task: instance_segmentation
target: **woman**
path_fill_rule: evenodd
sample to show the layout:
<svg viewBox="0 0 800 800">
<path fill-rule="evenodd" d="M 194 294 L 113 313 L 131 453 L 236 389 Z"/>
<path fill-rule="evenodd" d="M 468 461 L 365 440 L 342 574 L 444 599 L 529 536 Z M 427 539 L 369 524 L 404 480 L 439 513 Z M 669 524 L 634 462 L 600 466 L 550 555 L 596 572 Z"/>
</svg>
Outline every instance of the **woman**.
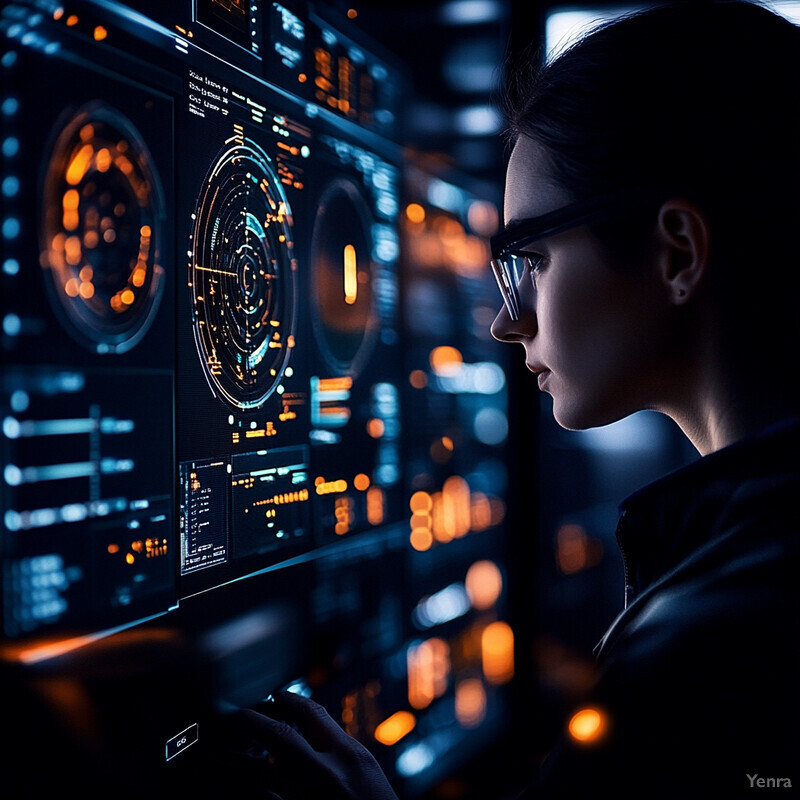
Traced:
<svg viewBox="0 0 800 800">
<path fill-rule="evenodd" d="M 671 416 L 703 457 L 625 501 L 618 531 L 626 569 L 626 606 L 597 648 L 598 678 L 587 703 L 597 710 L 602 734 L 586 745 L 564 736 L 534 777 L 524 797 L 734 797 L 767 787 L 796 790 L 798 784 L 798 660 L 797 597 L 800 477 L 800 356 L 800 270 L 796 240 L 800 219 L 800 31 L 781 17 L 748 2 L 708 2 L 657 7 L 598 29 L 543 69 L 511 69 L 507 111 L 513 143 L 506 179 L 504 231 L 492 239 L 492 264 L 505 301 L 491 331 L 500 340 L 520 343 L 541 389 L 552 396 L 555 419 L 565 428 L 581 429 L 610 423 L 645 408 Z M 317 705 L 286 695 L 267 712 L 241 711 L 243 730 L 273 753 L 280 796 L 385 800 L 395 796 L 373 759 Z"/>
</svg>

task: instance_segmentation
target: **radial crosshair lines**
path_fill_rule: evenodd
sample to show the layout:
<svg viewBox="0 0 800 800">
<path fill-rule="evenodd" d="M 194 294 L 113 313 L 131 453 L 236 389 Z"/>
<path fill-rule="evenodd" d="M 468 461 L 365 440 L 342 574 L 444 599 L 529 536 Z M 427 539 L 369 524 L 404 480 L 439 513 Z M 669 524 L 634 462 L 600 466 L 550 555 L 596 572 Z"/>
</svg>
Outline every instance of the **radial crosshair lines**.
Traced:
<svg viewBox="0 0 800 800">
<path fill-rule="evenodd" d="M 296 298 L 295 278 L 297 267 L 293 254 L 291 209 L 268 154 L 236 128 L 234 135 L 226 141 L 204 182 L 193 218 L 192 245 L 190 256 L 189 283 L 193 298 L 193 324 L 196 346 L 212 391 L 235 408 L 256 409 L 278 388 L 293 347 Z"/>
</svg>

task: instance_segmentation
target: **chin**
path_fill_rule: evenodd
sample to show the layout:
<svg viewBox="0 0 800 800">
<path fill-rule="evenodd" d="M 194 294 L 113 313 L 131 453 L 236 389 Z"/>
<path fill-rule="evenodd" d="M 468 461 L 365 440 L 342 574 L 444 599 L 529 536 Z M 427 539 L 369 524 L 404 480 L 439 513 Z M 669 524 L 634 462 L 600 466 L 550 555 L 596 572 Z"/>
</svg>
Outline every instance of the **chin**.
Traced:
<svg viewBox="0 0 800 800">
<path fill-rule="evenodd" d="M 577 431 L 600 427 L 614 423 L 630 415 L 633 411 L 623 411 L 572 402 L 566 403 L 560 402 L 553 398 L 553 416 L 557 424 L 566 430 Z"/>
</svg>

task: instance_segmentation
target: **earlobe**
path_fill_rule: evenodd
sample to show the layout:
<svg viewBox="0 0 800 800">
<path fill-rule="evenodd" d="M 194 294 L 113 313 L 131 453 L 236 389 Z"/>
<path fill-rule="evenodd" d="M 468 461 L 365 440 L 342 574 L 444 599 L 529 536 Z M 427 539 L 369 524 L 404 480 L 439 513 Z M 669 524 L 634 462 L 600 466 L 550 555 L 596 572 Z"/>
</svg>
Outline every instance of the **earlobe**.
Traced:
<svg viewBox="0 0 800 800">
<path fill-rule="evenodd" d="M 676 305 L 684 304 L 694 297 L 707 276 L 711 245 L 710 226 L 704 213 L 693 202 L 683 199 L 671 199 L 663 203 L 659 211 L 657 229 L 662 253 L 661 266 L 661 276 L 671 302 Z"/>
</svg>

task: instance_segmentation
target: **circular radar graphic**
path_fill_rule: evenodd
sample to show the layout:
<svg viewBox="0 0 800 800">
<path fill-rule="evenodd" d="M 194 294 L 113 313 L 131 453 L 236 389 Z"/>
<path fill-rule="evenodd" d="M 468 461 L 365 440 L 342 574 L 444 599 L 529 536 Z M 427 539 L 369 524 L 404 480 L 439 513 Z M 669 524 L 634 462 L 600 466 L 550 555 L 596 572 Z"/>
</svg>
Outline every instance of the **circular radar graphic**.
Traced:
<svg viewBox="0 0 800 800">
<path fill-rule="evenodd" d="M 314 321 L 317 338 L 326 361 L 334 369 L 352 376 L 360 372 L 368 356 L 378 329 L 374 312 L 371 223 L 367 205 L 355 184 L 345 179 L 339 179 L 328 185 L 319 202 L 312 237 L 311 261 L 315 311 Z"/>
<path fill-rule="evenodd" d="M 296 262 L 293 256 L 292 221 L 290 207 L 269 156 L 251 140 L 237 135 L 228 140 L 208 173 L 194 215 L 189 283 L 193 294 L 193 326 L 196 345 L 212 391 L 236 409 L 258 409 L 278 387 L 294 344 Z"/>
<path fill-rule="evenodd" d="M 48 280 L 57 312 L 64 312 L 69 328 L 78 340 L 97 353 L 122 353 L 134 347 L 146 333 L 157 310 L 164 288 L 164 270 L 158 263 L 164 213 L 163 195 L 150 153 L 133 124 L 117 110 L 100 103 L 83 106 L 59 132 L 45 172 L 40 225 L 41 264 L 52 280 Z"/>
</svg>

